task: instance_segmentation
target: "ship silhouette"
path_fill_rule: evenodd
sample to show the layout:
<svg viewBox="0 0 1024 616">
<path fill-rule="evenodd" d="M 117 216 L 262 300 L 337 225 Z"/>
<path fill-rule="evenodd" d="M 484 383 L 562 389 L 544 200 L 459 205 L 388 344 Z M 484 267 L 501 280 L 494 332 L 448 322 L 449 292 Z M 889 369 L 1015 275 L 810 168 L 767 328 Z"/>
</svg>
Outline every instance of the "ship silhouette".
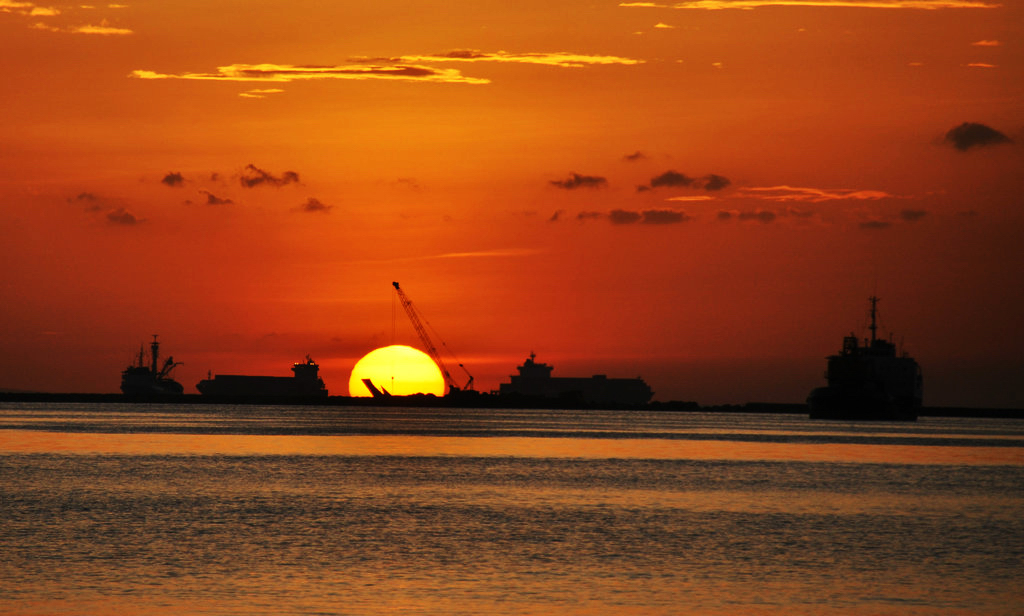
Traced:
<svg viewBox="0 0 1024 616">
<path fill-rule="evenodd" d="M 510 383 L 500 383 L 498 392 L 499 396 L 541 398 L 592 405 L 627 406 L 638 406 L 647 404 L 653 396 L 653 391 L 642 378 L 609 378 L 605 375 L 596 375 L 589 377 L 552 377 L 553 366 L 540 362 L 536 362 L 536 356 L 533 352 L 517 369 L 519 374 L 510 376 Z"/>
<path fill-rule="evenodd" d="M 319 367 L 308 354 L 305 361 L 294 363 L 291 369 L 293 373 L 293 377 L 277 376 L 258 376 L 223 374 L 214 375 L 199 382 L 196 386 L 197 390 L 205 396 L 214 397 L 290 398 L 306 398 L 325 399 L 329 396 L 324 382 L 318 375 Z"/>
<path fill-rule="evenodd" d="M 150 344 L 150 360 L 147 365 L 144 353 L 144 348 L 140 347 L 136 362 L 123 370 L 120 389 L 128 397 L 143 398 L 182 395 L 184 390 L 182 385 L 170 378 L 174 368 L 182 364 L 174 361 L 170 355 L 161 367 L 159 363 L 159 350 L 160 344 L 157 339 L 157 335 L 153 335 L 153 340 Z"/>
<path fill-rule="evenodd" d="M 877 306 L 879 298 L 870 296 L 871 336 L 862 343 L 854 334 L 844 337 L 841 352 L 827 358 L 827 386 L 811 390 L 807 400 L 811 418 L 819 419 L 916 421 L 922 403 L 922 374 L 919 364 L 907 354 L 897 354 L 896 346 L 889 340 L 877 338 Z"/>
</svg>

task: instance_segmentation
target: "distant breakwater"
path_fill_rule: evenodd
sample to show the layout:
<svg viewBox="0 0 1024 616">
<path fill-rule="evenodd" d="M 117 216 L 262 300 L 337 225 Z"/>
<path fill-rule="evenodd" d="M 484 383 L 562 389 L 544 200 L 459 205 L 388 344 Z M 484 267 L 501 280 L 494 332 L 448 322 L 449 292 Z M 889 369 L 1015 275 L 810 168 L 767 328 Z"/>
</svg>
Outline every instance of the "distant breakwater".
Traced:
<svg viewBox="0 0 1024 616">
<path fill-rule="evenodd" d="M 0 392 L 0 402 L 53 403 L 107 403 L 202 405 L 259 405 L 370 406 L 391 406 L 451 408 L 534 408 L 576 410 L 629 410 L 663 412 L 808 414 L 807 405 L 802 403 L 773 403 L 751 402 L 743 404 L 713 405 L 701 405 L 696 402 L 684 401 L 652 402 L 639 406 L 590 405 L 564 400 L 474 393 L 453 398 L 429 395 L 395 396 L 388 398 L 333 396 L 322 398 L 272 397 L 262 396 L 206 396 L 198 394 L 137 398 L 116 394 L 17 392 Z M 921 407 L 919 417 L 1024 418 L 1024 409 L 953 407 Z"/>
</svg>

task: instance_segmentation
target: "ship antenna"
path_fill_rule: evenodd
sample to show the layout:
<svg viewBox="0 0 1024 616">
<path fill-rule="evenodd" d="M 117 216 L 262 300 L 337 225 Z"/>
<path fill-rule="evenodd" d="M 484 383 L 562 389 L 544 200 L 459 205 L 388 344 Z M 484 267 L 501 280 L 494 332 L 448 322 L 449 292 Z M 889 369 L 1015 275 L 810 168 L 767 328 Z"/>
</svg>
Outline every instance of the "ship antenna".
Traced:
<svg viewBox="0 0 1024 616">
<path fill-rule="evenodd" d="M 153 337 L 153 341 L 151 344 L 151 355 L 152 365 L 151 370 L 155 375 L 158 371 L 159 342 L 157 340 L 158 335 L 154 334 Z"/>
<path fill-rule="evenodd" d="M 876 340 L 877 326 L 876 315 L 877 317 L 877 305 L 879 298 L 873 295 L 868 299 L 871 303 L 871 323 L 870 327 L 871 333 L 871 342 L 873 346 Z"/>
</svg>

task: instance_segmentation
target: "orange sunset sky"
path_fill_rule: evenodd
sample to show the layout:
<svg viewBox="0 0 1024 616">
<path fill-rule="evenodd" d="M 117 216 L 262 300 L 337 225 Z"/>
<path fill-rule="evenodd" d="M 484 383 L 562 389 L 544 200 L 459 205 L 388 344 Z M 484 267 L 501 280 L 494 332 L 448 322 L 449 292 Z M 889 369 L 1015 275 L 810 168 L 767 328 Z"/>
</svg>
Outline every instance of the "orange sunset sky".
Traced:
<svg viewBox="0 0 1024 616">
<path fill-rule="evenodd" d="M 1024 2 L 1013 0 L 719 0 L 660 2 L 552 0 L 416 2 L 154 0 L 104 4 L 0 0 L 0 388 L 64 392 L 117 392 L 121 371 L 153 333 L 179 362 L 175 376 L 191 394 L 207 372 L 288 375 L 290 364 L 312 354 L 331 393 L 345 394 L 352 365 L 373 348 L 395 343 L 422 347 L 393 296 L 396 280 L 485 391 L 496 388 L 532 350 L 557 376 L 644 376 L 660 400 L 693 400 L 703 404 L 800 401 L 824 380 L 825 356 L 838 350 L 844 334 L 866 334 L 867 297 L 878 294 L 883 328 L 923 365 L 925 405 L 1024 407 Z"/>
</svg>

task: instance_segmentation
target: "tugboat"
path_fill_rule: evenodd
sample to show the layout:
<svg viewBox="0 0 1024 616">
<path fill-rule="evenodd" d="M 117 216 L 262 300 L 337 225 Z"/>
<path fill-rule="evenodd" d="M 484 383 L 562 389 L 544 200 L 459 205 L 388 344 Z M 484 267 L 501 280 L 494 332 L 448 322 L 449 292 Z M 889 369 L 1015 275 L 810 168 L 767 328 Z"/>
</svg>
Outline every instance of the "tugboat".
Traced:
<svg viewBox="0 0 1024 616">
<path fill-rule="evenodd" d="M 915 421 L 922 402 L 922 375 L 918 363 L 906 353 L 898 355 L 894 343 L 877 338 L 877 306 L 879 298 L 870 296 L 871 337 L 861 343 L 856 335 L 845 336 L 840 354 L 828 356 L 826 378 L 829 385 L 811 390 L 807 401 L 812 419 Z"/>
<path fill-rule="evenodd" d="M 170 377 L 172 370 L 181 364 L 169 356 L 161 368 L 159 366 L 159 343 L 157 339 L 157 335 L 153 335 L 153 340 L 150 345 L 151 356 L 149 365 L 145 363 L 144 349 L 140 347 L 137 362 L 122 371 L 121 390 L 126 396 L 138 398 L 146 398 L 183 395 L 184 387 Z"/>
</svg>

